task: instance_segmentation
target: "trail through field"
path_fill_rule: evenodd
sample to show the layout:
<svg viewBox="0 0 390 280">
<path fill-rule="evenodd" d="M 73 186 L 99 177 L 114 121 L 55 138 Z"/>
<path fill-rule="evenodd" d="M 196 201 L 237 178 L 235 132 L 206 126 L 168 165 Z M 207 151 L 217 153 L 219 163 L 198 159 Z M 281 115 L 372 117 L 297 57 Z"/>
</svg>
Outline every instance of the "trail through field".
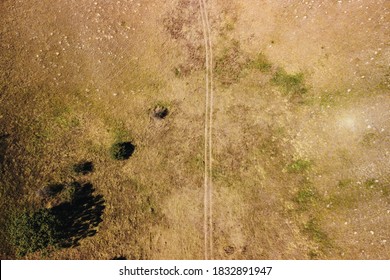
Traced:
<svg viewBox="0 0 390 280">
<path fill-rule="evenodd" d="M 204 235 L 205 257 L 206 260 L 213 259 L 213 231 L 212 208 L 212 135 L 213 103 L 213 63 L 212 52 L 211 31 L 208 17 L 206 1 L 204 0 L 199 0 L 202 22 L 204 39 L 205 49 L 205 71 L 206 75 L 205 80 L 206 85 L 205 86 L 206 91 L 205 96 L 205 124 L 204 129 L 205 133 L 204 144 L 204 161 L 205 165 L 204 170 Z"/>
</svg>

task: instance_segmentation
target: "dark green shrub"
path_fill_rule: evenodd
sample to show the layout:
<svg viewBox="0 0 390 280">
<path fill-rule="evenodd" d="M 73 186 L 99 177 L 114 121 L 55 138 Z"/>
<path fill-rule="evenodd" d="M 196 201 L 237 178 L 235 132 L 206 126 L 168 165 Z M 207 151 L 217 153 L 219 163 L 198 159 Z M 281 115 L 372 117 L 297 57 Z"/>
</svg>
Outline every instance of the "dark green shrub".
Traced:
<svg viewBox="0 0 390 280">
<path fill-rule="evenodd" d="M 113 144 L 110 150 L 111 157 L 116 160 L 125 160 L 129 158 L 134 152 L 135 150 L 135 146 L 130 142 L 121 142 Z"/>
<path fill-rule="evenodd" d="M 11 218 L 8 230 L 9 239 L 11 244 L 14 248 L 17 256 L 23 256 L 29 253 L 44 249 L 50 246 L 55 247 L 59 240 L 59 234 L 60 224 L 55 215 L 48 209 L 41 209 L 36 212 L 25 211 L 12 217 Z"/>
</svg>

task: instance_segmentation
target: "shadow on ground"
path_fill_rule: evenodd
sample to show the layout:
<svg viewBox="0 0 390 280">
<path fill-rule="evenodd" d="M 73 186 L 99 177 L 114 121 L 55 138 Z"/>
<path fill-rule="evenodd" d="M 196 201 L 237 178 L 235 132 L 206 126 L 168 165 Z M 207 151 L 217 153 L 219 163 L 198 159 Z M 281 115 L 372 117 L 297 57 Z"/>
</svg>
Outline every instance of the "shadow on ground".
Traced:
<svg viewBox="0 0 390 280">
<path fill-rule="evenodd" d="M 94 195 L 94 190 L 92 183 L 79 184 L 81 183 L 74 183 L 69 187 L 72 188 L 71 195 L 71 199 L 56 206 L 51 209 L 52 213 L 57 217 L 61 225 L 60 232 L 60 247 L 74 247 L 79 245 L 79 241 L 84 238 L 93 236 L 97 233 L 96 229 L 102 220 L 102 215 L 105 208 L 105 201 L 102 195 Z"/>
<path fill-rule="evenodd" d="M 7 148 L 7 141 L 6 141 L 9 136 L 9 134 L 1 134 L 0 137 L 0 167 L 1 167 L 4 160 L 4 156 Z"/>
</svg>

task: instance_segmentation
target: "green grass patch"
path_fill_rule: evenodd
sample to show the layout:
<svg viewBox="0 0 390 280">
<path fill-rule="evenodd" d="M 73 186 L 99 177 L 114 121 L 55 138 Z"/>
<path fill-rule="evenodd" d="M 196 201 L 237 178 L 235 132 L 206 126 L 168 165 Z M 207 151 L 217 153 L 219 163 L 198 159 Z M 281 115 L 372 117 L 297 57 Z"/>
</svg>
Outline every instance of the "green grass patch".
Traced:
<svg viewBox="0 0 390 280">
<path fill-rule="evenodd" d="M 332 208 L 347 209 L 352 209 L 357 207 L 364 196 L 367 199 L 375 199 L 378 194 L 387 197 L 390 195 L 390 189 L 389 185 L 385 182 L 381 182 L 377 179 L 373 178 L 369 178 L 361 183 L 362 184 L 355 183 L 355 181 L 351 179 L 344 179 L 340 180 L 337 184 L 338 189 L 327 199 L 326 203 L 332 206 Z"/>
<path fill-rule="evenodd" d="M 116 119 L 110 118 L 106 118 L 105 121 L 106 125 L 111 128 L 109 130 L 112 135 L 114 139 L 114 142 L 120 142 L 125 141 L 129 139 L 132 139 L 130 131 L 127 128 L 124 122 Z"/>
<path fill-rule="evenodd" d="M 309 252 L 309 256 L 312 258 L 316 258 L 321 256 L 321 253 L 332 247 L 332 243 L 327 233 L 321 229 L 320 223 L 319 223 L 318 219 L 313 218 L 303 225 L 303 232 L 312 240 L 319 245 L 318 250 L 313 251 L 313 250 Z"/>
<path fill-rule="evenodd" d="M 35 212 L 24 211 L 11 217 L 8 229 L 8 234 L 10 243 L 14 247 L 16 255 L 20 257 L 30 253 L 48 248 L 49 246 L 56 247 L 60 238 L 60 221 L 53 215 L 49 209 L 41 209 Z"/>
<path fill-rule="evenodd" d="M 301 173 L 307 171 L 311 168 L 312 164 L 312 162 L 308 160 L 300 159 L 294 161 L 287 166 L 287 171 L 290 173 Z"/>
<path fill-rule="evenodd" d="M 345 189 L 344 188 L 352 186 L 353 180 L 349 179 L 342 179 L 341 181 L 340 179 L 337 185 L 339 188 Z"/>
<path fill-rule="evenodd" d="M 297 203 L 299 211 L 300 210 L 305 210 L 309 209 L 309 207 L 314 205 L 316 203 L 315 202 L 319 200 L 319 196 L 316 189 L 311 182 L 305 180 L 304 182 L 301 182 L 299 189 L 294 198 L 293 201 Z"/>
<path fill-rule="evenodd" d="M 320 100 L 320 106 L 323 108 L 327 108 L 332 107 L 336 104 L 335 100 L 335 96 L 333 94 L 329 93 L 325 93 L 321 95 Z"/>
<path fill-rule="evenodd" d="M 66 128 L 69 129 L 77 127 L 80 125 L 80 121 L 78 117 L 74 115 L 74 112 L 71 107 L 67 106 L 58 100 L 53 106 L 52 113 L 53 119 L 55 124 L 62 128 Z"/>
<path fill-rule="evenodd" d="M 310 219 L 304 226 L 304 230 L 315 242 L 328 244 L 329 242 L 329 238 L 327 234 L 323 231 L 321 229 L 319 223 L 317 219 Z"/>
<path fill-rule="evenodd" d="M 374 193 L 379 191 L 382 195 L 386 197 L 389 196 L 390 192 L 390 186 L 388 183 L 380 182 L 379 179 L 373 178 L 369 178 L 363 182 L 363 186 L 367 189 L 366 190 L 374 192 Z"/>
<path fill-rule="evenodd" d="M 278 86 L 282 89 L 285 94 L 298 95 L 300 96 L 305 94 L 308 91 L 304 83 L 304 77 L 303 73 L 289 74 L 284 70 L 282 69 L 278 69 L 271 80 L 272 84 Z"/>
<path fill-rule="evenodd" d="M 255 59 L 249 61 L 247 65 L 248 68 L 251 69 L 255 69 L 265 73 L 270 72 L 272 68 L 272 64 L 268 61 L 267 57 L 262 53 L 260 51 L 255 58 Z"/>
</svg>

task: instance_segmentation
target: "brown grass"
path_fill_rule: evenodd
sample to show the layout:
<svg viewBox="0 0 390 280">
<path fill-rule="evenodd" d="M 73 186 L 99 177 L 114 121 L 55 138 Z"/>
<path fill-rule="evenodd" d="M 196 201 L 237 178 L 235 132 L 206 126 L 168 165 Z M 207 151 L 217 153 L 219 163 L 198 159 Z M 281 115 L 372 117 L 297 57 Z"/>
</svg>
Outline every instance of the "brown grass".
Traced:
<svg viewBox="0 0 390 280">
<path fill-rule="evenodd" d="M 0 170 L 0 239 L 4 241 L 7 218 L 17 207 L 46 207 L 38 191 L 53 183 L 91 182 L 99 195 L 103 196 L 106 207 L 96 235 L 82 239 L 79 246 L 57 250 L 45 255 L 40 252 L 28 255 L 26 259 L 110 259 L 116 256 L 124 256 L 129 259 L 201 259 L 203 255 L 203 205 L 204 47 L 197 1 L 179 0 L 166 3 L 156 1 L 123 3 L 119 4 L 89 1 L 73 3 L 54 1 L 1 2 L 0 9 Z M 224 1 L 209 1 L 213 38 L 216 79 L 213 136 L 214 238 L 215 258 L 223 259 L 389 259 L 390 253 L 388 236 L 389 220 L 389 142 L 390 120 L 388 52 L 388 5 L 384 0 L 362 9 L 357 3 L 325 3 L 321 6 L 293 1 L 284 9 L 285 0 L 265 3 L 253 0 L 229 4 Z M 131 141 L 136 147 L 134 154 L 126 161 L 111 160 L 110 146 L 117 141 Z M 93 161 L 94 171 L 87 175 L 74 174 L 71 166 L 81 161 Z M 149 114 L 158 103 L 170 108 L 168 117 L 157 121 Z M 15 258 L 11 248 L 2 241 L 0 258 Z"/>
</svg>

